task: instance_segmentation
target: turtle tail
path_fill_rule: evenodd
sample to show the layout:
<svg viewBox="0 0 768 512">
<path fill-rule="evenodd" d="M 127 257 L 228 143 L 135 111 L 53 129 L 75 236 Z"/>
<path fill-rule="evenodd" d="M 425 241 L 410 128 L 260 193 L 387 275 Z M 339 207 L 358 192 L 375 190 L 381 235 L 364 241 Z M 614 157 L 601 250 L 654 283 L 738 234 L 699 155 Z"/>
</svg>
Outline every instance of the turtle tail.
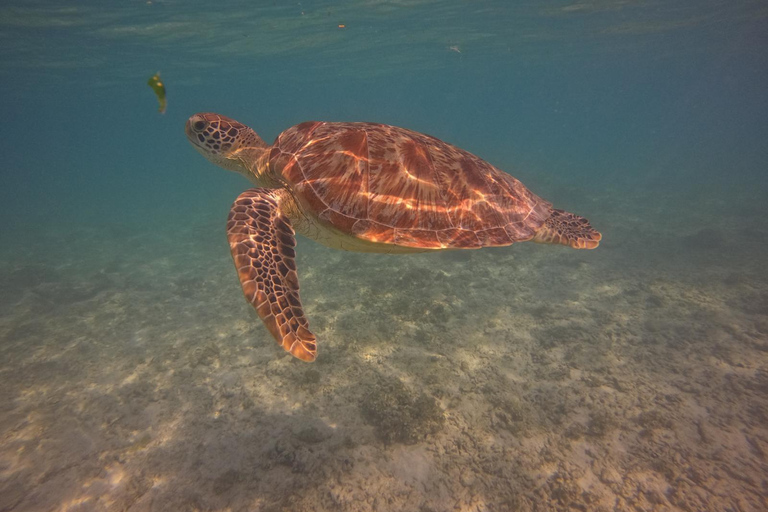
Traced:
<svg viewBox="0 0 768 512">
<path fill-rule="evenodd" d="M 576 249 L 593 249 L 599 246 L 602 235 L 592 227 L 587 219 L 569 212 L 557 209 L 551 209 L 551 215 L 538 230 L 532 240 L 539 243 L 556 244 L 566 245 Z"/>
</svg>

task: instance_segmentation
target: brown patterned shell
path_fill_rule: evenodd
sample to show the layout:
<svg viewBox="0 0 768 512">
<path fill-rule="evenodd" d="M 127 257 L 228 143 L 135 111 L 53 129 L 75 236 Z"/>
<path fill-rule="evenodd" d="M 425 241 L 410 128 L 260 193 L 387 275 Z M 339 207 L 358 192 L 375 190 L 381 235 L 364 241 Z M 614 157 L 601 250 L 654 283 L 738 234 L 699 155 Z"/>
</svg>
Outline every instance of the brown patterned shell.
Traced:
<svg viewBox="0 0 768 512">
<path fill-rule="evenodd" d="M 419 248 L 465 248 L 508 245 L 515 242 L 529 240 L 550 215 L 551 205 L 531 192 L 516 179 L 470 153 L 430 136 L 397 127 L 370 123 L 337 123 L 307 122 L 292 127 L 280 134 L 273 145 L 269 158 L 271 168 L 280 174 L 306 212 L 316 215 L 319 220 L 345 233 L 369 241 Z"/>
</svg>

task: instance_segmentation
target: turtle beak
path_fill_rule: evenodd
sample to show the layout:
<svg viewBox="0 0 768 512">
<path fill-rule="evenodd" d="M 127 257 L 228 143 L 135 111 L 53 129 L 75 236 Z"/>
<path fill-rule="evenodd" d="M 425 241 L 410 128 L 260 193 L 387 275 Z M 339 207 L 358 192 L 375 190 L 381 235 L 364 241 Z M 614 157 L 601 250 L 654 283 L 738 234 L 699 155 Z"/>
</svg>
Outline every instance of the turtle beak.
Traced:
<svg viewBox="0 0 768 512">
<path fill-rule="evenodd" d="M 190 125 L 192 118 L 191 118 L 187 120 L 185 124 L 185 133 L 189 140 L 190 139 L 192 138 L 192 133 Z"/>
<path fill-rule="evenodd" d="M 208 120 L 201 114 L 195 114 L 188 119 L 185 125 L 185 133 L 190 141 L 195 145 L 199 146 L 204 143 L 205 139 L 203 135 L 204 130 L 208 127 Z"/>
</svg>

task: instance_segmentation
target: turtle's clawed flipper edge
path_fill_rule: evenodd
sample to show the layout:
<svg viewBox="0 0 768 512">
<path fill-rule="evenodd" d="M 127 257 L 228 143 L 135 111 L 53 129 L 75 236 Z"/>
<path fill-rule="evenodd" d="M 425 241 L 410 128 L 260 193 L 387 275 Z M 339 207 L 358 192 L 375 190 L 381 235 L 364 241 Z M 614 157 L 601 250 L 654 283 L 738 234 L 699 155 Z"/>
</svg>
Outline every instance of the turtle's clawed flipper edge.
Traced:
<svg viewBox="0 0 768 512">
<path fill-rule="evenodd" d="M 310 362 L 315 360 L 317 351 L 316 337 L 309 329 L 309 325 L 302 308 L 299 295 L 299 285 L 295 262 L 295 242 L 294 231 L 288 217 L 281 212 L 281 203 L 286 194 L 284 190 L 256 188 L 247 190 L 236 199 L 230 211 L 227 224 L 227 234 L 232 254 L 245 297 L 253 306 L 278 343 L 295 357 Z"/>
<path fill-rule="evenodd" d="M 594 249 L 599 245 L 602 235 L 591 226 L 588 220 L 572 213 L 557 209 L 553 209 L 551 215 L 539 229 L 533 239 L 534 242 L 566 245 L 576 249 Z"/>
</svg>

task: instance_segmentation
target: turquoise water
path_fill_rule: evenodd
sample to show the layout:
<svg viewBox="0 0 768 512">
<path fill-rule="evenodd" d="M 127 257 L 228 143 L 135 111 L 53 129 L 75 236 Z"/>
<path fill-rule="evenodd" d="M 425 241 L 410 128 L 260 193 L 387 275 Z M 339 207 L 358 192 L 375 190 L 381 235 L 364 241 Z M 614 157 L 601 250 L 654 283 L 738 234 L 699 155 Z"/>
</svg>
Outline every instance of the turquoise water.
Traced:
<svg viewBox="0 0 768 512">
<path fill-rule="evenodd" d="M 105 7 L 102 2 L 27 2 L 0 6 L 0 90 L 2 94 L 0 222 L 0 510 L 760 510 L 768 508 L 768 287 L 765 203 L 768 175 L 768 9 L 759 1 L 635 2 L 594 0 L 545 2 L 369 1 L 277 3 L 140 1 Z M 516 177 L 554 205 L 584 215 L 605 237 L 595 252 L 521 243 L 509 248 L 394 257 L 338 252 L 300 237 L 297 258 L 304 305 L 320 344 L 320 357 L 312 366 L 290 358 L 276 345 L 240 293 L 223 228 L 232 200 L 250 185 L 241 177 L 214 167 L 189 146 L 182 129 L 188 116 L 201 111 L 219 112 L 251 126 L 268 142 L 291 125 L 307 120 L 383 122 L 425 132 L 470 151 Z M 168 90 L 168 110 L 162 115 L 146 80 L 159 70 Z"/>
</svg>

